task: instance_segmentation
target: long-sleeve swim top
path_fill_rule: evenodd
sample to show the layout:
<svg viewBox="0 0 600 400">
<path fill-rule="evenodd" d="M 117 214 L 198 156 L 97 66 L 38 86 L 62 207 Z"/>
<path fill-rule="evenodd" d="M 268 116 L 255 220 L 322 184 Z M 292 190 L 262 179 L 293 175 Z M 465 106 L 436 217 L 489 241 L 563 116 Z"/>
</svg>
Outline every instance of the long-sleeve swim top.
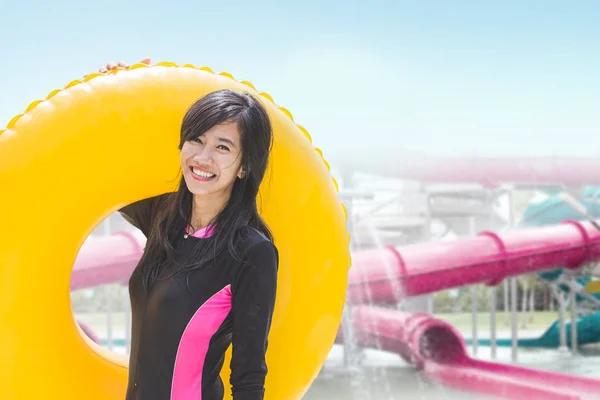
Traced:
<svg viewBox="0 0 600 400">
<path fill-rule="evenodd" d="M 140 264 L 133 272 L 129 282 L 132 322 L 129 377 L 126 400 L 223 400 L 224 385 L 219 375 L 223 365 L 225 351 L 232 345 L 231 373 L 230 382 L 234 400 L 263 400 L 267 368 L 265 356 L 276 294 L 278 253 L 274 244 L 258 231 L 248 227 L 250 235 L 237 247 L 241 260 L 236 260 L 226 251 L 213 262 L 200 269 L 168 276 L 155 282 L 148 288 L 144 287 Z M 134 203 L 120 210 L 123 216 L 148 237 L 161 197 L 157 196 Z M 194 248 L 209 239 L 198 234 L 189 236 L 176 246 L 176 258 L 182 260 L 189 256 Z"/>
</svg>

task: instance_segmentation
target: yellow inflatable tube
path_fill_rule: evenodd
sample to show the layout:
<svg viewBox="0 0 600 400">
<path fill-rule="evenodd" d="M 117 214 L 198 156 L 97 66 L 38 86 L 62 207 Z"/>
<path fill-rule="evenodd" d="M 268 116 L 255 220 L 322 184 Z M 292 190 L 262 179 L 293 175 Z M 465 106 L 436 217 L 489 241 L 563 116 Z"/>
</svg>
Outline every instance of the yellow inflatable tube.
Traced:
<svg viewBox="0 0 600 400">
<path fill-rule="evenodd" d="M 180 123 L 187 108 L 198 98 L 209 92 L 224 88 L 256 92 L 250 83 L 236 81 L 227 73 L 217 74 L 206 68 L 164 62 L 150 67 L 141 64 L 104 74 L 94 74 L 53 92 L 44 100 L 30 104 L 25 113 L 12 119 L 0 134 L 0 222 L 0 399 L 123 399 L 127 377 L 126 361 L 93 346 L 76 328 L 70 305 L 69 278 L 79 248 L 95 226 L 111 213 L 128 203 L 175 189 L 179 177 L 178 142 Z M 272 400 L 300 399 L 320 369 L 333 342 L 340 322 L 350 261 L 344 210 L 337 197 L 337 188 L 319 151 L 314 148 L 306 131 L 295 123 L 287 110 L 276 106 L 269 95 L 260 93 L 273 122 L 275 141 L 269 172 L 261 189 L 262 213 L 274 233 L 281 259 L 277 302 L 267 358 L 270 369 L 266 385 L 266 398 Z M 227 359 L 222 375 L 227 387 L 229 372 Z"/>
</svg>

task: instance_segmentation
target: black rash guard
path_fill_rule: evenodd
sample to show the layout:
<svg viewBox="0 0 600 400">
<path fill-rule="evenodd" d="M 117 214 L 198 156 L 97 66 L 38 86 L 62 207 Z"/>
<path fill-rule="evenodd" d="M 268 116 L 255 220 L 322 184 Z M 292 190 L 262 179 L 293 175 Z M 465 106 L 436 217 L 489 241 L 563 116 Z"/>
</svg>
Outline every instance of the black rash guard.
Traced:
<svg viewBox="0 0 600 400">
<path fill-rule="evenodd" d="M 239 245 L 239 254 L 243 262 L 237 261 L 226 252 L 217 257 L 216 261 L 200 269 L 157 280 L 148 290 L 144 287 L 140 265 L 133 271 L 129 284 L 132 318 L 131 346 L 129 377 L 126 400 L 223 400 L 224 386 L 219 375 L 223 365 L 225 352 L 232 343 L 232 353 L 230 382 L 234 400 L 262 400 L 264 396 L 264 383 L 267 372 L 265 356 L 276 295 L 278 252 L 274 244 L 258 231 L 249 228 L 249 238 Z M 121 214 L 148 237 L 154 215 L 164 195 L 140 201 L 120 210 Z M 176 258 L 182 259 L 188 256 L 196 245 L 200 245 L 208 239 L 190 235 L 176 246 Z"/>
</svg>

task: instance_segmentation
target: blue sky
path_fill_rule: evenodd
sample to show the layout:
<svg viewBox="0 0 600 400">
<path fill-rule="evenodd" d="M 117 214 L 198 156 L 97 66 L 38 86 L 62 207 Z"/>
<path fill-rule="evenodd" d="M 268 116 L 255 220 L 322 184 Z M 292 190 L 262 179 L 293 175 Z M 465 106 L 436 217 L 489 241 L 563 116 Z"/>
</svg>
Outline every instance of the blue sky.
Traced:
<svg viewBox="0 0 600 400">
<path fill-rule="evenodd" d="M 124 1 L 104 0 L 96 2 L 67 0 L 48 2 L 25 0 L 5 2 L 0 6 L 0 54 L 0 126 L 34 100 L 110 60 L 133 62 L 149 55 L 156 61 L 190 62 L 233 73 L 236 78 L 249 80 L 293 113 L 296 120 L 310 131 L 317 145 L 332 157 L 343 151 L 357 157 L 375 157 L 382 151 L 425 151 L 432 154 L 535 155 L 600 155 L 600 51 L 600 1 L 483 1 L 479 0 L 381 1 L 195 1 Z"/>
</svg>

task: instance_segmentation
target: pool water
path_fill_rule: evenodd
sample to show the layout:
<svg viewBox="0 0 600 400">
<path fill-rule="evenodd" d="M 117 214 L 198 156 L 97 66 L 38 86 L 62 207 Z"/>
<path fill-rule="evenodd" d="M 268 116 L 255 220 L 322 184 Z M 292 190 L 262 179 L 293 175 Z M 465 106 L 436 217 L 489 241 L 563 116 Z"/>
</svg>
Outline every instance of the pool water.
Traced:
<svg viewBox="0 0 600 400">
<path fill-rule="evenodd" d="M 476 399 L 487 400 L 480 395 L 473 395 L 449 389 L 426 381 L 421 376 L 412 366 L 403 361 L 400 357 L 393 354 L 375 350 L 365 350 L 363 354 L 364 358 L 359 368 L 345 368 L 343 361 L 343 347 L 335 345 L 319 375 L 302 400 L 401 400 L 405 399 L 424 400 L 448 400 L 454 395 L 456 399 L 467 400 Z"/>
<path fill-rule="evenodd" d="M 407 399 L 424 400 L 446 400 L 450 399 L 471 400 L 487 400 L 492 398 L 477 394 L 453 390 L 425 381 L 416 370 L 396 355 L 375 350 L 366 350 L 360 368 L 345 368 L 343 361 L 343 347 L 334 346 L 321 372 L 303 399 L 308 400 L 399 400 Z M 576 356 L 567 351 L 547 350 L 519 350 L 519 359 L 517 364 L 527 367 L 596 378 L 600 377 L 600 346 L 583 347 Z M 496 361 L 510 364 L 511 356 L 510 348 L 498 348 Z M 491 360 L 490 348 L 479 347 L 477 359 Z"/>
</svg>

